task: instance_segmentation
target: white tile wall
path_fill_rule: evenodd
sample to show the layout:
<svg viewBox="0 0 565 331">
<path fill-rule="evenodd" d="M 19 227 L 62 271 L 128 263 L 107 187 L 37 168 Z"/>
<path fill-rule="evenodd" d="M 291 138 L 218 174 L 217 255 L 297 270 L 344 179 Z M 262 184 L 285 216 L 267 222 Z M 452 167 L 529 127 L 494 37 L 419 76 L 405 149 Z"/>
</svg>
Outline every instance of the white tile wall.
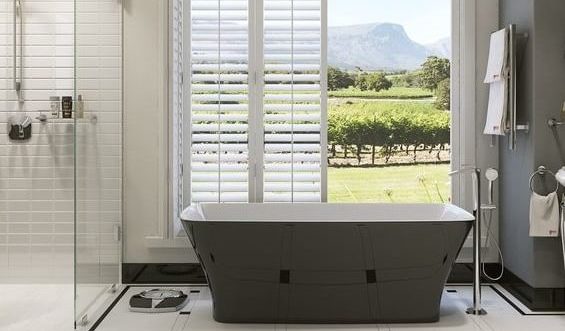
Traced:
<svg viewBox="0 0 565 331">
<path fill-rule="evenodd" d="M 74 121 L 66 119 L 51 119 L 44 125 L 34 119 L 32 140 L 24 142 L 9 141 L 7 134 L 7 119 L 14 114 L 25 113 L 35 119 L 41 112 L 49 109 L 49 96 L 73 95 L 76 74 L 77 93 L 83 95 L 85 102 L 85 118 L 77 120 L 76 128 L 77 200 L 77 260 L 84 265 L 110 263 L 117 264 L 119 254 L 113 235 L 113 226 L 121 222 L 121 8 L 119 0 L 76 0 L 76 49 L 77 55 L 75 71 L 74 0 L 23 0 L 24 36 L 24 57 L 23 104 L 18 104 L 12 85 L 12 40 L 13 0 L 0 0 L 0 107 L 0 271 L 0 282 L 43 282 L 48 275 L 50 281 L 69 281 L 73 278 L 74 225 Z"/>
</svg>

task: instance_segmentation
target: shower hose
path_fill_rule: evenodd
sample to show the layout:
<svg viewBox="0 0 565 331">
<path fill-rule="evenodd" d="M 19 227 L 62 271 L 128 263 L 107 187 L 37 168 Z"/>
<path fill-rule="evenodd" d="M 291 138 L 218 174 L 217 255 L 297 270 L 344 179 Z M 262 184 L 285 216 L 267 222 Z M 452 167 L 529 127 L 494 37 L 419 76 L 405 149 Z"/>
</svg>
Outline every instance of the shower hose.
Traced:
<svg viewBox="0 0 565 331">
<path fill-rule="evenodd" d="M 483 208 L 483 216 L 487 222 L 486 226 L 487 232 L 485 240 L 485 246 L 489 247 L 487 246 L 490 240 L 496 248 L 501 261 L 501 270 L 499 274 L 495 276 L 492 276 L 487 273 L 485 269 L 485 263 L 483 262 L 481 263 L 481 267 L 483 275 L 492 282 L 500 280 L 504 274 L 504 261 L 502 252 L 498 242 L 494 238 L 494 234 L 493 236 L 491 228 L 492 222 L 492 218 L 493 210 L 489 209 L 485 210 Z"/>
<path fill-rule="evenodd" d="M 486 227 L 487 231 L 485 243 L 485 246 L 487 246 L 490 240 L 496 248 L 498 252 L 501 262 L 501 270 L 500 274 L 493 276 L 486 273 L 484 261 L 481 265 L 482 272 L 484 276 L 488 279 L 492 281 L 496 281 L 500 280 L 503 276 L 504 272 L 504 261 L 502 252 L 498 243 L 495 239 L 491 239 L 494 237 L 491 230 L 492 218 L 492 210 L 483 210 L 483 216 L 487 221 Z M 560 235 L 563 254 L 563 264 L 565 269 L 565 194 L 560 205 Z"/>
<path fill-rule="evenodd" d="M 564 269 L 565 267 L 565 196 L 564 194 L 561 204 L 560 217 L 561 233 L 560 233 L 562 245 L 564 264 Z"/>
</svg>

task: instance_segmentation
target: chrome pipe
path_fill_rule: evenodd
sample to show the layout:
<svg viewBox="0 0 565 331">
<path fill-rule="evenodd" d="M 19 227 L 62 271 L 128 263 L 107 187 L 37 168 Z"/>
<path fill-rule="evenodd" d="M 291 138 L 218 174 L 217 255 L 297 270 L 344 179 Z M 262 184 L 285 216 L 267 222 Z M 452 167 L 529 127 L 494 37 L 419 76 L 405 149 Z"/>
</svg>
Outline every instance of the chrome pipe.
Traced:
<svg viewBox="0 0 565 331">
<path fill-rule="evenodd" d="M 18 97 L 18 101 L 22 102 L 23 100 L 21 94 L 23 74 L 23 11 L 22 7 L 21 0 L 14 0 L 13 3 L 13 85 Z M 19 38 L 19 46 L 18 43 L 18 24 L 20 29 Z M 19 49 L 19 71 L 18 68 L 18 47 Z M 19 23 L 17 22 L 19 17 Z"/>
<path fill-rule="evenodd" d="M 517 56 L 516 33 L 516 25 L 512 24 L 508 27 L 509 39 L 509 67 L 510 71 L 509 78 L 509 94 L 510 92 L 509 101 L 509 109 L 510 107 L 509 116 L 510 127 L 509 136 L 509 150 L 515 150 L 517 138 L 516 136 L 517 122 L 516 118 L 517 110 L 517 76 Z"/>
<path fill-rule="evenodd" d="M 13 0 L 13 83 L 14 89 L 15 89 L 17 93 L 19 90 L 19 86 L 17 76 L 17 14 L 18 16 L 17 11 L 17 1 L 19 0 Z"/>
</svg>

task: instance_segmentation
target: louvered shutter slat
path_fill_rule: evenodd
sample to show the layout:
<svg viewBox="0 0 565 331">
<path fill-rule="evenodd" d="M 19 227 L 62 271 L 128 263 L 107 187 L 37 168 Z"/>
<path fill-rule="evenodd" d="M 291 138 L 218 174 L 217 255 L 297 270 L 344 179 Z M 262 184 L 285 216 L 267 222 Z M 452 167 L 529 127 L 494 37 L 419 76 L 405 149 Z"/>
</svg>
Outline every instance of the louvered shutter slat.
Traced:
<svg viewBox="0 0 565 331">
<path fill-rule="evenodd" d="M 321 72 L 321 22 L 320 17 L 321 0 L 264 0 L 264 29 L 263 33 L 264 55 L 264 117 L 264 202 L 321 202 L 321 169 L 322 165 L 321 144 Z"/>
<path fill-rule="evenodd" d="M 191 136 L 191 201 L 196 202 L 247 202 L 249 185 L 248 166 L 249 161 L 248 146 L 249 91 L 248 80 L 249 67 L 248 0 L 193 0 L 191 4 Z"/>
</svg>

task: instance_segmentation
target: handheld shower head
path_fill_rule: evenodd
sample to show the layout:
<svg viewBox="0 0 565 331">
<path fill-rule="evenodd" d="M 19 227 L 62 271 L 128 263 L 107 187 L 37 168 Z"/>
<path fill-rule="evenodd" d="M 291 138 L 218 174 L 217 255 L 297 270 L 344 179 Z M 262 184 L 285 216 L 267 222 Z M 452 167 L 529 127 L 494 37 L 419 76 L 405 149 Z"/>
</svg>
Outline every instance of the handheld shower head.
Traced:
<svg viewBox="0 0 565 331">
<path fill-rule="evenodd" d="M 493 168 L 488 168 L 485 173 L 485 177 L 486 177 L 488 181 L 496 181 L 498 178 L 499 174 L 497 170 Z"/>
<path fill-rule="evenodd" d="M 488 168 L 485 172 L 485 176 L 488 182 L 488 188 L 489 192 L 488 197 L 488 203 L 489 205 L 493 205 L 494 197 L 494 182 L 498 179 L 499 175 L 498 170 L 494 168 Z"/>
</svg>

